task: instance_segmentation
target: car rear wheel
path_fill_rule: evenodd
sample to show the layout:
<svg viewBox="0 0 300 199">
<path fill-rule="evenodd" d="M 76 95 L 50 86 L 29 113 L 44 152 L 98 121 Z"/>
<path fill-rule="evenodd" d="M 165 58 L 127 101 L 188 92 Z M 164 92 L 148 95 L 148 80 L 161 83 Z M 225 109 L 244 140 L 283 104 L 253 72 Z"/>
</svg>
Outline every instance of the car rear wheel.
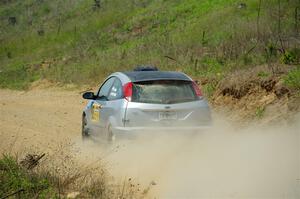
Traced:
<svg viewBox="0 0 300 199">
<path fill-rule="evenodd" d="M 87 127 L 87 120 L 85 115 L 83 115 L 82 118 L 82 139 L 85 140 L 89 137 L 88 131 L 86 125 Z"/>
</svg>

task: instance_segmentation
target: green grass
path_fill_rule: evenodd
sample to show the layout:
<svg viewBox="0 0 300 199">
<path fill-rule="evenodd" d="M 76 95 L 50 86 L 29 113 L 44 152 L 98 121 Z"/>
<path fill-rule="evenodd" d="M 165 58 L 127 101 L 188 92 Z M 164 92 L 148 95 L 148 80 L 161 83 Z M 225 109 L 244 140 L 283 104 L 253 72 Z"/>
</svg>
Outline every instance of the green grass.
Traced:
<svg viewBox="0 0 300 199">
<path fill-rule="evenodd" d="M 259 71 L 261 72 L 258 72 L 257 76 L 261 78 L 267 77 L 271 75 L 270 74 L 264 71 Z"/>
<path fill-rule="evenodd" d="M 54 185 L 50 183 L 49 179 L 44 176 L 39 176 L 39 175 L 28 171 L 23 168 L 17 163 L 16 159 L 8 155 L 4 155 L 0 160 L 0 197 L 3 198 L 11 195 L 18 198 L 32 198 L 36 197 L 41 198 L 59 198 L 59 196 Z"/>
<path fill-rule="evenodd" d="M 36 160 L 39 156 L 27 154 L 26 158 L 21 160 L 9 154 L 2 154 L 0 158 L 0 198 L 20 198 L 24 199 L 39 198 L 43 199 L 50 198 L 67 198 L 69 193 L 77 193 L 77 198 L 147 198 L 147 193 L 151 187 L 150 185 L 144 188 L 138 184 L 132 179 L 128 180 L 126 179 L 122 182 L 115 182 L 103 167 L 92 165 L 89 166 L 75 163 L 74 156 L 68 154 L 64 151 L 54 156 L 45 155 L 48 157 L 40 161 Z M 61 159 L 60 162 L 56 160 Z"/>
<path fill-rule="evenodd" d="M 282 47 L 277 32 L 278 21 L 273 19 L 278 16 L 278 0 L 262 1 L 259 25 L 260 34 L 257 42 L 257 20 L 258 0 L 245 0 L 247 7 L 243 9 L 238 9 L 238 3 L 233 0 L 176 0 L 172 1 L 154 0 L 133 1 L 129 0 L 119 0 L 103 1 L 100 10 L 93 10 L 93 1 L 79 0 L 71 4 L 67 1 L 59 0 L 47 1 L 25 0 L 17 0 L 6 3 L 0 3 L 0 71 L 0 86 L 4 87 L 22 89 L 27 87 L 33 81 L 39 78 L 45 78 L 63 83 L 88 84 L 95 84 L 99 82 L 108 74 L 115 71 L 131 70 L 135 65 L 148 64 L 156 65 L 163 70 L 180 70 L 196 77 L 223 75 L 232 70 L 243 67 L 249 67 L 259 64 L 263 64 L 270 61 L 265 54 L 266 48 L 271 42 L 277 50 Z M 298 31 L 295 27 L 294 13 L 298 0 L 282 1 L 281 0 L 281 25 L 280 34 L 282 38 L 290 38 Z M 292 41 L 283 44 L 287 54 L 278 53 L 271 62 L 283 61 L 289 64 L 295 64 L 292 56 L 299 57 L 299 51 L 291 51 L 290 49 L 299 47 L 291 46 Z M 50 60 L 52 63 L 50 68 L 33 67 Z M 8 23 L 8 18 L 14 16 L 18 20 L 15 26 Z M 37 35 L 40 30 L 44 30 L 44 35 Z M 175 60 L 166 58 L 166 56 L 174 58 Z M 35 68 L 34 73 L 31 68 Z"/>
<path fill-rule="evenodd" d="M 265 111 L 265 107 L 258 107 L 255 112 L 255 116 L 259 119 L 263 118 Z"/>
<path fill-rule="evenodd" d="M 203 86 L 202 87 L 204 93 L 206 97 L 210 98 L 211 97 L 212 97 L 216 89 L 216 85 L 212 83 L 207 83 L 209 84 L 206 84 Z"/>
<path fill-rule="evenodd" d="M 290 71 L 284 78 L 284 83 L 291 88 L 296 90 L 300 91 L 300 67 L 297 67 L 299 68 Z"/>
</svg>

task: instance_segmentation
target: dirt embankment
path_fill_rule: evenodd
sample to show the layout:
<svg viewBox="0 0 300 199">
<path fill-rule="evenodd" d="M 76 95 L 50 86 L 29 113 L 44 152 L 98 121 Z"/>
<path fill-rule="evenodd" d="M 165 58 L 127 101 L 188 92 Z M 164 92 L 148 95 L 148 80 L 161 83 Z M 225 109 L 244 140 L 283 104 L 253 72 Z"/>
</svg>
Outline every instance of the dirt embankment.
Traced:
<svg viewBox="0 0 300 199">
<path fill-rule="evenodd" d="M 284 74 L 286 74 L 288 70 L 287 66 L 281 67 L 271 68 L 267 66 L 260 66 L 250 69 L 237 71 L 229 75 L 217 84 L 217 88 L 212 97 L 211 102 L 215 110 L 218 111 L 225 112 L 231 120 L 245 123 L 253 121 L 266 124 L 281 122 L 286 121 L 291 119 L 295 113 L 299 112 L 300 108 L 300 99 L 299 94 L 286 86 L 282 78 Z"/>
</svg>

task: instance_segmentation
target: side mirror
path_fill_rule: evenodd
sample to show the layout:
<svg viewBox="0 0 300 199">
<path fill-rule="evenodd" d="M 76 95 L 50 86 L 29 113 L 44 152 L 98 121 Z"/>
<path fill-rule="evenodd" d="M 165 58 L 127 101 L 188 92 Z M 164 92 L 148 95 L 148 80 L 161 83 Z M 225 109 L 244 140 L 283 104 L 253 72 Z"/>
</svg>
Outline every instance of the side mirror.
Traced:
<svg viewBox="0 0 300 199">
<path fill-rule="evenodd" d="M 93 92 L 86 92 L 81 96 L 85 99 L 95 99 L 95 96 Z"/>
</svg>

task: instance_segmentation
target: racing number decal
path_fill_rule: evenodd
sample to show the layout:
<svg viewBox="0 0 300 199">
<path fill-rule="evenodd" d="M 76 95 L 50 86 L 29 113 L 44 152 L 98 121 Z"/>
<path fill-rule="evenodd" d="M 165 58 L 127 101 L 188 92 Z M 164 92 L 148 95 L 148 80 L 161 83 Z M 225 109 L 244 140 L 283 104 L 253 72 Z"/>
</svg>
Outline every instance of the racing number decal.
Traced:
<svg viewBox="0 0 300 199">
<path fill-rule="evenodd" d="M 92 106 L 92 112 L 91 110 L 92 114 L 92 121 L 96 122 L 100 120 L 100 111 L 101 105 L 94 103 Z"/>
</svg>

